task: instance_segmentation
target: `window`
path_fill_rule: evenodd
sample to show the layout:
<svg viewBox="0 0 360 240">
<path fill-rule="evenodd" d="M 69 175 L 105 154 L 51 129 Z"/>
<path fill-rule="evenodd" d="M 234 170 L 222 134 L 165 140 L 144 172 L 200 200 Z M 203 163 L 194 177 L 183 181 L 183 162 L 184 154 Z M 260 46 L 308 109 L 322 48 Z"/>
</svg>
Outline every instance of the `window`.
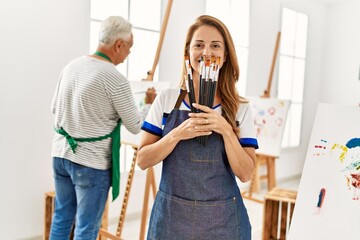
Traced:
<svg viewBox="0 0 360 240">
<path fill-rule="evenodd" d="M 142 79 L 147 77 L 147 73 L 152 67 L 156 51 L 160 33 L 161 11 L 161 0 L 90 0 L 90 53 L 95 52 L 98 42 L 98 35 L 100 23 L 109 16 L 114 15 L 119 15 L 129 20 L 133 26 L 134 44 L 128 57 L 125 62 L 117 66 L 118 70 L 131 81 L 139 81 Z M 158 71 L 155 71 L 154 80 L 158 79 Z M 146 42 L 142 40 L 146 38 Z"/>
<path fill-rule="evenodd" d="M 152 67 L 160 35 L 161 19 L 161 0 L 90 0 L 90 54 L 95 53 L 98 43 L 98 35 L 101 22 L 109 16 L 116 15 L 121 16 L 129 20 L 133 26 L 134 44 L 131 49 L 131 53 L 125 61 L 117 66 L 117 69 L 128 79 L 132 81 L 139 81 L 142 79 L 147 77 L 147 73 Z M 123 144 L 120 150 L 121 163 L 120 170 L 122 172 L 129 171 L 133 157 L 134 151 L 131 146 Z M 155 71 L 154 80 L 158 79 L 158 71 Z"/>
<path fill-rule="evenodd" d="M 245 96 L 245 92 L 246 84 L 247 73 L 249 41 L 249 22 L 250 0 L 224 0 L 220 2 L 217 0 L 206 0 L 206 14 L 211 15 L 218 18 L 225 23 L 229 30 L 233 38 L 240 68 L 240 78 L 237 84 L 238 91 L 241 96 Z"/>
<path fill-rule="evenodd" d="M 288 8 L 283 8 L 282 13 L 282 18 L 281 41 L 280 48 L 279 71 L 279 78 L 277 90 L 278 92 L 278 98 L 291 100 L 291 104 L 288 115 L 282 144 L 282 147 L 296 147 L 300 145 L 302 119 L 304 82 L 306 59 L 307 32 L 308 28 L 308 16 L 304 14 Z"/>
</svg>

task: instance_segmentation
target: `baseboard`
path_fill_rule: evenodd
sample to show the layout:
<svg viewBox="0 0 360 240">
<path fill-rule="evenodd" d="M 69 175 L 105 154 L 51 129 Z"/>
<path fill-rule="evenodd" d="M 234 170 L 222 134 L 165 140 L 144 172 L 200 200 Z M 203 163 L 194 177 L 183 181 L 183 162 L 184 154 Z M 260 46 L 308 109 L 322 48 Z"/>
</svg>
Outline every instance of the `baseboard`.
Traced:
<svg viewBox="0 0 360 240">
<path fill-rule="evenodd" d="M 43 236 L 41 234 L 40 236 L 36 236 L 28 238 L 24 238 L 18 239 L 16 240 L 43 240 Z"/>
</svg>

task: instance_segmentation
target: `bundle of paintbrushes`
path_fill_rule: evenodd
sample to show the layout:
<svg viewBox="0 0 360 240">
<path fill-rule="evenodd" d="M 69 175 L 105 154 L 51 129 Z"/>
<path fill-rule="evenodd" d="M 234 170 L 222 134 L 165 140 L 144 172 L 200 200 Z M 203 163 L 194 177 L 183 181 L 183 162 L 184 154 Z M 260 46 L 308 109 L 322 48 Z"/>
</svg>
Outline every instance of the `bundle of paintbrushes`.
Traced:
<svg viewBox="0 0 360 240">
<path fill-rule="evenodd" d="M 219 74 L 220 57 L 213 57 L 205 59 L 202 56 L 199 62 L 200 69 L 199 70 L 200 75 L 199 78 L 199 104 L 207 106 L 211 108 L 213 107 L 214 100 L 216 92 L 217 82 Z M 187 78 L 186 85 L 189 97 L 190 104 L 192 112 L 199 112 L 191 104 L 196 102 L 193 81 L 192 70 L 189 58 L 186 54 L 185 56 L 185 64 L 187 72 Z M 199 142 L 206 145 L 207 140 L 207 136 L 199 137 Z"/>
</svg>

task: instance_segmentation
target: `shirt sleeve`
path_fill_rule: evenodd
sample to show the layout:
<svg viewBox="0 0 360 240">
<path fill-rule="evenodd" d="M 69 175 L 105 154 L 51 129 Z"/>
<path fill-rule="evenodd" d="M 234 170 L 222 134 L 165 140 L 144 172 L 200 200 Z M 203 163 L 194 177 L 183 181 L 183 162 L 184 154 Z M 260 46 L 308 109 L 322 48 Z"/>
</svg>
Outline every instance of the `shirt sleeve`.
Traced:
<svg viewBox="0 0 360 240">
<path fill-rule="evenodd" d="M 164 99 L 164 92 L 166 91 L 161 91 L 156 97 L 153 103 L 150 108 L 149 112 L 141 128 L 141 129 L 154 135 L 160 136 L 161 138 L 162 134 L 163 121 L 164 113 L 164 103 L 163 105 Z"/>
<path fill-rule="evenodd" d="M 112 103 L 116 111 L 121 119 L 123 124 L 130 133 L 136 134 L 140 132 L 141 126 L 149 110 L 149 106 L 145 105 L 142 111 L 137 108 L 129 82 L 122 76 L 117 76 L 120 77 L 120 84 L 116 84 L 116 86 L 111 86 L 111 83 L 107 86 L 110 93 Z"/>
<path fill-rule="evenodd" d="M 240 105 L 240 108 L 238 112 L 237 121 L 239 122 L 240 134 L 239 143 L 240 141 L 241 146 L 246 147 L 252 147 L 256 149 L 258 149 L 258 144 L 256 136 L 254 121 L 254 118 L 250 104 L 246 103 Z"/>
</svg>

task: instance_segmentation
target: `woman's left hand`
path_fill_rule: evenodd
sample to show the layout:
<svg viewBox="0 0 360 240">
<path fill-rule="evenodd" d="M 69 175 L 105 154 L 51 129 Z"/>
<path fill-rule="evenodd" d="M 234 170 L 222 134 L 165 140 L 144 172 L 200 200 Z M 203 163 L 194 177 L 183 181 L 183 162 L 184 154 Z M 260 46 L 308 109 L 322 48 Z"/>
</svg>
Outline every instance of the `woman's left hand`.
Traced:
<svg viewBox="0 0 360 240">
<path fill-rule="evenodd" d="M 206 106 L 194 103 L 193 106 L 198 109 L 202 111 L 203 112 L 197 113 L 189 113 L 189 117 L 190 117 L 196 120 L 199 125 L 195 127 L 197 128 L 201 128 L 198 130 L 204 130 L 213 131 L 218 133 L 222 135 L 226 134 L 224 133 L 232 132 L 232 128 L 230 125 L 222 115 L 210 108 Z"/>
</svg>

